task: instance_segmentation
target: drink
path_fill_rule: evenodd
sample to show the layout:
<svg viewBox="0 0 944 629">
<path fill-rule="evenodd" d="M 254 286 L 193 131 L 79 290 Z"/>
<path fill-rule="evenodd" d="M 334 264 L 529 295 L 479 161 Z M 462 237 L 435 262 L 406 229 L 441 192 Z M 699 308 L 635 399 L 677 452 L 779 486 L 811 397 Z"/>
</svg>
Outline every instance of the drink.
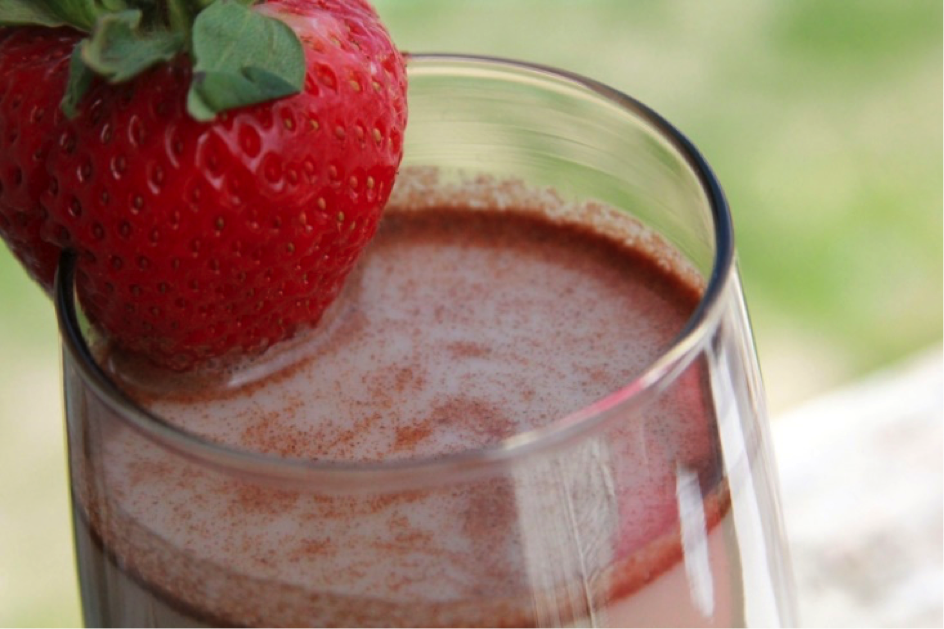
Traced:
<svg viewBox="0 0 944 629">
<path fill-rule="evenodd" d="M 71 268 L 66 266 L 57 298 L 66 343 L 65 384 L 79 563 L 87 621 L 96 624 L 484 625 L 777 624 L 789 613 L 761 432 L 756 366 L 752 364 L 722 201 L 689 146 L 664 144 L 645 116 L 628 125 L 626 102 L 606 101 L 594 117 L 584 87 L 536 69 L 482 59 L 411 59 L 411 127 L 402 174 L 380 232 L 319 328 L 244 364 L 178 376 L 156 372 L 105 343 L 86 350 L 69 291 Z M 622 146 L 632 147 L 629 167 L 619 161 Z"/>
<path fill-rule="evenodd" d="M 695 368 L 647 420 L 611 429 L 609 453 L 599 445 L 561 460 L 572 467 L 602 456 L 601 478 L 581 478 L 588 470 L 575 467 L 559 479 L 572 485 L 578 510 L 602 519 L 579 528 L 602 539 L 587 564 L 536 577 L 528 538 L 541 518 L 564 519 L 560 504 L 545 504 L 535 495 L 551 490 L 533 469 L 473 484 L 463 490 L 383 493 L 354 500 L 280 491 L 226 481 L 188 465 L 179 466 L 125 428 L 103 438 L 107 467 L 99 472 L 114 498 L 102 501 L 90 483 L 78 496 L 82 562 L 89 624 L 145 624 L 155 614 L 160 623 L 350 625 L 365 619 L 383 624 L 456 624 L 474 617 L 477 625 L 533 624 L 553 618 L 565 624 L 588 622 L 677 624 L 680 620 L 737 624 L 742 592 L 725 487 L 704 376 Z M 241 384 L 189 390 L 112 356 L 104 362 L 144 406 L 188 431 L 235 448 L 300 459 L 355 461 L 425 458 L 489 446 L 580 410 L 630 382 L 678 335 L 696 307 L 701 292 L 662 244 L 643 251 L 612 236 L 633 236 L 634 223 L 601 209 L 593 218 L 607 229 L 579 223 L 553 224 L 542 207 L 501 211 L 440 208 L 417 211 L 390 207 L 378 235 L 327 322 L 315 334 L 263 361 L 273 373 L 261 376 L 235 371 L 228 379 Z M 688 589 L 679 536 L 677 465 L 688 468 L 708 545 L 712 593 L 706 603 L 677 596 Z M 623 495 L 606 496 L 605 482 L 625 488 Z M 504 548 L 497 556 L 480 552 L 490 545 Z M 669 606 L 659 588 L 673 592 Z M 247 617 L 235 611 L 250 602 Z"/>
</svg>

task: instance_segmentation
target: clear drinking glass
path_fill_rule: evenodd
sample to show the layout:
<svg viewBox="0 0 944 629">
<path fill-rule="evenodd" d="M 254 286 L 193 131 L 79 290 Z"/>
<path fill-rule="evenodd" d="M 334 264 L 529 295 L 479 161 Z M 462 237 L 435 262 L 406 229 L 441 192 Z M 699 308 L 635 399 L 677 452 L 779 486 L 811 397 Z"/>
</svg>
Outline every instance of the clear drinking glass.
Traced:
<svg viewBox="0 0 944 629">
<path fill-rule="evenodd" d="M 671 244 L 704 291 L 696 310 L 668 347 L 643 372 L 587 407 L 491 445 L 430 458 L 360 463 L 282 458 L 227 447 L 190 434 L 133 402 L 95 360 L 95 334 L 85 322 L 73 291 L 75 261 L 64 255 L 55 291 L 63 345 L 64 381 L 77 556 L 85 621 L 89 625 L 187 626 L 192 625 L 673 625 L 777 625 L 793 623 L 793 596 L 766 422 L 764 396 L 736 265 L 731 220 L 723 193 L 705 161 L 689 141 L 651 109 L 599 83 L 549 68 L 496 59 L 433 55 L 408 59 L 410 118 L 402 173 L 415 198 L 441 203 L 441 191 L 475 181 L 539 192 L 565 216 L 608 206 Z M 310 546 L 304 557 L 286 557 L 285 548 L 313 532 L 331 544 L 331 553 Z M 684 414 L 690 434 L 659 437 L 664 413 Z M 478 565 L 447 583 L 436 563 Z M 416 521 L 424 533 L 404 536 L 391 522 Z M 381 591 L 362 573 L 365 565 L 391 582 Z M 205 503 L 212 514 L 194 524 L 195 512 Z M 646 487 L 657 475 L 661 494 Z M 487 538 L 474 538 L 469 530 L 488 531 Z"/>
</svg>

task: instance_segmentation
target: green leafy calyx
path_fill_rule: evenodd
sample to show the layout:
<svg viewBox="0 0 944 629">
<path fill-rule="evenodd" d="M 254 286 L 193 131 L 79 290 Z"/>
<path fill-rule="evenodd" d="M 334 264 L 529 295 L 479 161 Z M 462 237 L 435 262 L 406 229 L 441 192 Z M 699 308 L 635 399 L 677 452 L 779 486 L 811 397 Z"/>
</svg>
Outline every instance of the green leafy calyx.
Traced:
<svg viewBox="0 0 944 629">
<path fill-rule="evenodd" d="M 67 115 L 74 116 L 84 94 L 97 78 L 115 84 L 127 81 L 154 66 L 184 54 L 188 55 L 193 65 L 193 76 L 187 100 L 189 114 L 201 122 L 211 120 L 220 112 L 287 96 L 301 91 L 305 73 L 304 51 L 294 31 L 280 20 L 250 9 L 255 0 L 0 0 L 0 26 L 69 26 L 88 34 L 77 46 L 70 61 L 70 75 L 62 106 Z"/>
</svg>

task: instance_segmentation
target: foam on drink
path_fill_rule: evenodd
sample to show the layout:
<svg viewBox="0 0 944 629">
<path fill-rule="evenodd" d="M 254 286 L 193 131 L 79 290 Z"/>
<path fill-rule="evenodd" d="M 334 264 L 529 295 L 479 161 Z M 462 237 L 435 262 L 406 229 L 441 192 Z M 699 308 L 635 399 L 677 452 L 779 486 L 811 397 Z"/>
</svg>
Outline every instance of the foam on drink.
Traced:
<svg viewBox="0 0 944 629">
<path fill-rule="evenodd" d="M 607 616 L 681 566 L 679 477 L 693 481 L 703 538 L 712 529 L 709 580 L 716 571 L 729 580 L 723 528 L 728 499 L 712 429 L 713 413 L 702 373 L 697 364 L 641 413 L 610 424 L 598 437 L 545 456 L 532 457 L 489 477 L 404 491 L 377 491 L 345 496 L 324 487 L 279 488 L 215 472 L 170 454 L 129 429 L 111 424 L 98 443 L 102 451 L 80 463 L 79 502 L 99 544 L 119 567 L 162 601 L 202 621 L 235 624 L 552 624 L 624 622 Z M 248 365 L 196 379 L 157 374 L 114 351 L 102 353 L 116 378 L 147 408 L 185 431 L 229 447 L 294 459 L 345 462 L 427 458 L 491 446 L 566 417 L 626 386 L 672 343 L 694 311 L 703 285 L 671 248 L 623 214 L 590 204 L 574 209 L 547 192 L 537 194 L 511 184 L 481 183 L 456 190 L 442 185 L 401 186 L 371 247 L 319 329 Z M 713 585 L 708 604 L 708 619 L 730 623 L 738 583 Z M 683 572 L 680 597 L 690 596 Z"/>
</svg>

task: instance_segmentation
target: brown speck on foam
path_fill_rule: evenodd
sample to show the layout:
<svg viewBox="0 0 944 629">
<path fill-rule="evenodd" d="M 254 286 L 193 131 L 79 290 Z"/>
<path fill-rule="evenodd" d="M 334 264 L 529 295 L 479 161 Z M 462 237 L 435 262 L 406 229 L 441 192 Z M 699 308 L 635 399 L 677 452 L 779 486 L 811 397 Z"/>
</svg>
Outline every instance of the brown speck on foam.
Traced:
<svg viewBox="0 0 944 629">
<path fill-rule="evenodd" d="M 514 434 L 514 426 L 508 421 L 501 408 L 473 398 L 452 397 L 439 400 L 429 413 L 428 417 L 425 421 L 441 430 L 447 430 L 451 427 L 460 427 L 464 432 L 477 437 L 476 441 L 485 444 L 494 444 Z"/>
<path fill-rule="evenodd" d="M 396 438 L 393 448 L 396 450 L 410 450 L 414 449 L 417 443 L 429 437 L 432 433 L 432 429 L 428 426 L 404 426 L 396 429 Z"/>
<path fill-rule="evenodd" d="M 481 343 L 469 342 L 459 342 L 451 343 L 447 346 L 447 350 L 452 353 L 454 357 L 458 359 L 469 358 L 476 358 L 488 356 L 490 350 L 487 346 Z"/>
</svg>

